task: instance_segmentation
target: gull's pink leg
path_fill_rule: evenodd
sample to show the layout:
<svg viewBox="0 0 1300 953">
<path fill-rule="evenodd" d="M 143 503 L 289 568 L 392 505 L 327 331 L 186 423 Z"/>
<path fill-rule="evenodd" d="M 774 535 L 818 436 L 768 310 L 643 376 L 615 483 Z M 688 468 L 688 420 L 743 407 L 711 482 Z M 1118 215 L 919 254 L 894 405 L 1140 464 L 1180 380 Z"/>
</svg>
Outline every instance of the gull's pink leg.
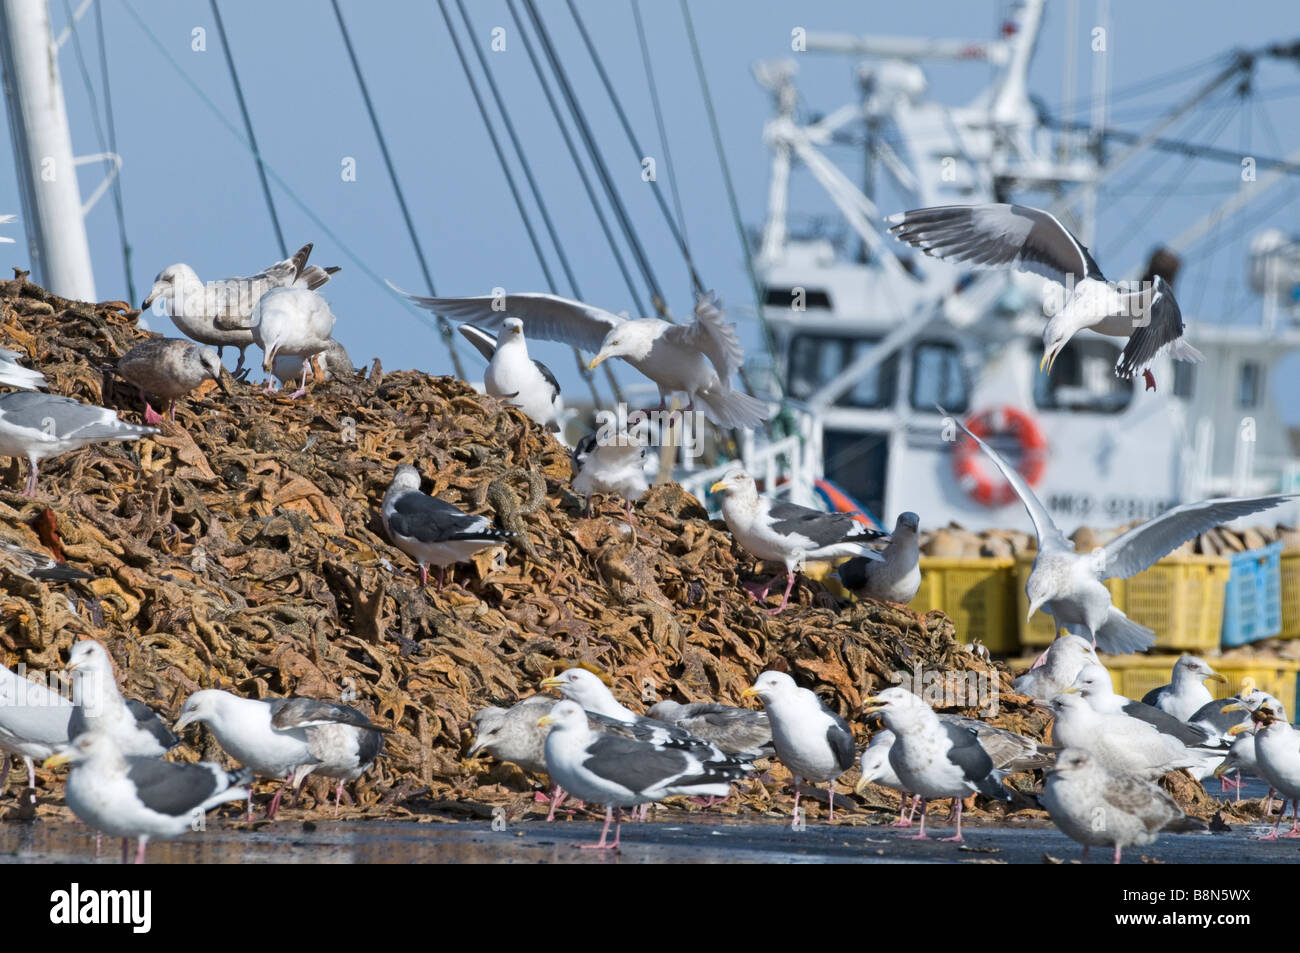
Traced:
<svg viewBox="0 0 1300 953">
<path fill-rule="evenodd" d="M 423 586 L 427 585 L 428 579 L 428 572 L 427 567 L 422 563 L 419 567 L 422 587 Z"/>
<path fill-rule="evenodd" d="M 336 793 L 334 817 L 338 818 L 340 812 L 341 798 L 343 791 L 344 781 L 340 779 L 337 785 L 335 795 Z"/>
<path fill-rule="evenodd" d="M 607 844 L 606 840 L 609 827 L 613 820 L 614 813 L 614 809 L 613 805 L 607 805 L 605 825 L 604 823 L 600 839 L 596 844 L 580 845 L 580 849 L 610 849 L 616 845 Z"/>
<path fill-rule="evenodd" d="M 1285 834 L 1280 836 L 1284 838 L 1300 838 L 1300 800 L 1292 801 L 1293 809 L 1293 827 Z M 1285 813 L 1285 807 L 1282 812 Z"/>
<path fill-rule="evenodd" d="M 929 839 L 925 832 L 925 824 L 928 806 L 928 801 L 922 798 L 921 803 L 921 816 L 919 830 L 917 834 L 907 836 L 906 839 Z"/>
<path fill-rule="evenodd" d="M 162 422 L 162 418 L 151 406 L 144 391 L 140 391 L 140 397 L 145 405 L 144 421 L 147 426 L 156 426 Z"/>
<path fill-rule="evenodd" d="M 1271 815 L 1271 807 L 1274 794 L 1274 790 L 1271 786 L 1269 789 L 1267 801 L 1263 812 L 1265 816 Z"/>
<path fill-rule="evenodd" d="M 1121 864 L 1121 857 L 1122 849 L 1120 846 L 1116 846 L 1114 850 L 1114 855 L 1113 864 L 1117 865 Z"/>
<path fill-rule="evenodd" d="M 175 423 L 175 400 L 173 399 L 169 401 L 169 417 L 171 422 Z"/>
<path fill-rule="evenodd" d="M 800 779 L 798 777 L 794 777 L 794 803 L 792 811 L 792 815 L 797 817 L 801 793 Z"/>
<path fill-rule="evenodd" d="M 38 465 L 33 459 L 31 466 L 29 476 L 26 482 L 23 495 L 29 498 L 36 496 L 36 491 L 38 472 Z"/>
<path fill-rule="evenodd" d="M 147 836 L 142 836 L 138 842 L 136 857 L 136 865 L 142 865 L 145 863 L 145 855 L 148 838 Z"/>
<path fill-rule="evenodd" d="M 962 802 L 961 798 L 954 798 L 955 822 L 956 831 L 953 836 L 945 838 L 940 838 L 941 841 L 952 842 L 963 842 L 961 830 Z"/>
<path fill-rule="evenodd" d="M 299 388 L 288 396 L 292 400 L 302 396 L 306 393 L 306 389 L 305 385 L 308 371 L 310 364 L 309 360 L 304 359 L 303 366 L 303 370 Z"/>
<path fill-rule="evenodd" d="M 772 586 L 779 578 L 779 574 L 769 579 L 767 583 L 761 586 L 756 583 L 743 583 L 744 587 L 748 590 L 753 598 L 757 601 L 761 601 L 766 597 Z"/>
<path fill-rule="evenodd" d="M 565 799 L 567 795 L 560 786 L 556 785 L 550 799 L 550 808 L 546 820 L 550 822 L 555 820 L 555 812 Z"/>
<path fill-rule="evenodd" d="M 828 783 L 829 801 L 828 822 L 834 822 L 834 779 Z"/>
<path fill-rule="evenodd" d="M 789 599 L 795 580 L 795 576 L 792 571 L 788 571 L 787 575 L 788 581 L 781 603 L 774 609 L 770 609 L 764 610 L 770 615 L 778 614 L 787 607 Z"/>
<path fill-rule="evenodd" d="M 34 762 L 29 759 L 25 759 L 28 774 L 29 788 L 35 789 L 36 784 L 34 770 Z"/>
<path fill-rule="evenodd" d="M 1285 802 L 1283 802 L 1283 809 L 1279 815 L 1273 831 L 1266 835 L 1255 835 L 1252 839 L 1266 840 L 1271 841 L 1278 840 L 1280 825 L 1285 814 Z"/>
<path fill-rule="evenodd" d="M 1041 666 L 1045 663 L 1047 656 L 1047 652 L 1046 650 L 1038 656 L 1031 667 L 1031 671 Z"/>
<path fill-rule="evenodd" d="M 911 827 L 920 796 L 912 795 L 910 799 L 911 803 L 911 810 L 909 814 L 908 809 L 909 797 L 905 792 L 901 796 L 899 819 L 890 826 L 901 827 Z"/>
<path fill-rule="evenodd" d="M 289 775 L 274 796 L 267 813 L 268 819 L 274 819 L 276 812 L 277 812 L 283 797 L 290 784 L 293 776 Z"/>
</svg>

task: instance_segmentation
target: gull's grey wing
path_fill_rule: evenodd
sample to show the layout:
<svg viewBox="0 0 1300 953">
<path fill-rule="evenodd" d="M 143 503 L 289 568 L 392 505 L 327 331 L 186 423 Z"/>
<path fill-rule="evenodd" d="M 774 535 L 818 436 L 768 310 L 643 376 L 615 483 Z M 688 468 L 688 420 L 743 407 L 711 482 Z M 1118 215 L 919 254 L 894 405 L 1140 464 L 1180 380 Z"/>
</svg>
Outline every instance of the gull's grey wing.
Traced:
<svg viewBox="0 0 1300 953">
<path fill-rule="evenodd" d="M 272 705 L 272 726 L 280 730 L 310 727 L 331 724 L 341 724 L 368 730 L 386 733 L 390 730 L 375 725 L 359 710 L 346 705 L 302 697 L 296 697 L 278 701 Z"/>
<path fill-rule="evenodd" d="M 135 720 L 137 727 L 153 736 L 165 750 L 169 750 L 179 745 L 180 739 L 168 729 L 160 715 L 142 702 L 135 699 L 124 698 L 125 705 Z"/>
<path fill-rule="evenodd" d="M 832 719 L 832 723 L 828 727 L 826 733 L 826 739 L 833 753 L 838 767 L 842 770 L 848 770 L 853 764 L 856 758 L 856 746 L 852 732 L 846 721 L 818 699 L 821 704 L 822 711 Z"/>
<path fill-rule="evenodd" d="M 723 384 L 729 387 L 733 376 L 740 368 L 744 360 L 743 350 L 734 324 L 727 323 L 716 294 L 711 291 L 699 298 L 695 307 L 694 321 L 689 324 L 671 326 L 664 335 L 668 340 L 703 352 L 710 360 Z"/>
<path fill-rule="evenodd" d="M 1236 498 L 1219 498 L 1181 505 L 1118 536 L 1104 547 L 1101 555 L 1100 578 L 1127 578 L 1144 570 L 1185 542 L 1218 525 L 1265 510 L 1295 498 L 1300 494 Z"/>
<path fill-rule="evenodd" d="M 471 324 L 459 324 L 458 330 L 489 363 L 494 357 L 496 349 L 496 337 L 488 332 Z"/>
<path fill-rule="evenodd" d="M 442 315 L 470 322 L 489 329 L 497 329 L 507 317 L 517 317 L 523 322 L 526 337 L 558 341 L 592 352 L 598 351 L 609 331 L 626 320 L 607 311 L 570 299 L 543 293 L 532 293 L 454 298 L 423 297 L 408 293 L 389 282 L 389 286 L 421 307 Z"/>
<path fill-rule="evenodd" d="M 1047 510 L 1015 468 L 1011 467 L 996 451 L 972 433 L 954 416 L 947 413 L 941 406 L 939 412 L 951 418 L 991 459 L 1019 496 L 1035 526 L 1040 550 L 1055 548 L 1073 552 L 1073 546 L 1053 521 Z"/>
<path fill-rule="evenodd" d="M 7 423 L 19 428 L 47 435 L 50 439 L 115 440 L 127 440 L 158 432 L 155 428 L 141 427 L 124 422 L 110 409 L 82 403 L 63 396 L 31 392 L 15 392 L 0 396 L 0 414 Z"/>
<path fill-rule="evenodd" d="M 945 206 L 917 209 L 890 216 L 890 231 L 897 238 L 936 258 L 986 267 L 1011 267 L 1035 273 L 1063 284 L 1070 275 L 1077 282 L 1087 278 L 1104 280 L 1100 269 L 1083 244 L 1050 213 L 1033 207 L 1003 204 Z"/>
<path fill-rule="evenodd" d="M 986 796 L 1003 800 L 1010 800 L 1010 791 L 992 776 L 995 769 L 992 758 L 980 743 L 976 729 L 971 725 L 948 722 L 941 722 L 951 744 L 945 757 L 962 771 L 964 778 Z"/>
<path fill-rule="evenodd" d="M 1115 369 L 1117 376 L 1127 379 L 1150 364 L 1162 349 L 1182 336 L 1185 329 L 1180 309 L 1169 285 L 1160 277 L 1156 275 L 1152 288 L 1131 293 L 1125 300 L 1131 304 L 1126 313 L 1133 317 L 1134 326 L 1128 342 L 1117 361 Z"/>
<path fill-rule="evenodd" d="M 168 762 L 152 758 L 132 757 L 127 759 L 129 766 L 127 777 L 135 788 L 137 797 L 150 809 L 169 816 L 178 817 L 196 808 L 209 798 L 230 785 L 223 785 L 211 767 L 200 764 Z"/>
<path fill-rule="evenodd" d="M 552 393 L 552 402 L 560 392 L 560 386 L 558 380 L 550 369 L 542 362 L 534 359 L 533 363 L 539 372 L 549 385 Z"/>
<path fill-rule="evenodd" d="M 1156 785 L 1136 777 L 1125 775 L 1111 775 L 1101 789 L 1103 799 L 1116 809 L 1139 818 L 1150 832 L 1155 832 L 1173 819 L 1183 816 L 1183 812 L 1169 794 Z"/>
<path fill-rule="evenodd" d="M 482 516 L 467 514 L 450 504 L 417 491 L 400 494 L 393 502 L 393 511 L 388 518 L 389 526 L 398 535 L 426 542 L 441 542 L 450 540 L 497 539 L 503 535 L 494 529 L 488 520 Z"/>
<path fill-rule="evenodd" d="M 1211 740 L 1208 731 L 1202 727 L 1182 722 L 1178 718 L 1150 705 L 1130 700 L 1122 709 L 1125 714 L 1151 725 L 1163 734 L 1171 735 L 1187 746 L 1202 745 Z"/>
<path fill-rule="evenodd" d="M 786 501 L 773 501 L 769 507 L 769 515 L 772 520 L 772 528 L 783 535 L 800 534 L 812 541 L 819 547 L 831 545 L 849 538 L 866 542 L 886 535 L 870 528 L 846 514 L 825 512 Z"/>
</svg>

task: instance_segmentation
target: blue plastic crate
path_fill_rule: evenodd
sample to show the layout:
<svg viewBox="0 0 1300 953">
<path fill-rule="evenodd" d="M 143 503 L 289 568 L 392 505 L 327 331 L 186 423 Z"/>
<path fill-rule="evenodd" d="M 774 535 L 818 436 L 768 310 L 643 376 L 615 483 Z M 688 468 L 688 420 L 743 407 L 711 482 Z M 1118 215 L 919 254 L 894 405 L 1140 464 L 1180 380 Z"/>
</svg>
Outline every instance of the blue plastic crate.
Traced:
<svg viewBox="0 0 1300 953">
<path fill-rule="evenodd" d="M 1231 570 L 1226 586 L 1222 630 L 1222 644 L 1226 647 L 1237 646 L 1276 636 L 1282 631 L 1280 561 L 1282 546 L 1280 542 L 1231 556 Z"/>
</svg>

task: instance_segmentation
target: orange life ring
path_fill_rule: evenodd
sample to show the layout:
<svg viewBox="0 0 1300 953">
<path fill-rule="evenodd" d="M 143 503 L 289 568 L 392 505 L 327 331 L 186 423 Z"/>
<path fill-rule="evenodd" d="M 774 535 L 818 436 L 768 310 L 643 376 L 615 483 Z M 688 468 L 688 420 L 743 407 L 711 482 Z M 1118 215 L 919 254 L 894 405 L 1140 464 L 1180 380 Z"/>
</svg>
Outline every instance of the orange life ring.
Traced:
<svg viewBox="0 0 1300 953">
<path fill-rule="evenodd" d="M 1013 438 L 1020 445 L 1020 456 L 1015 468 L 1032 488 L 1042 477 L 1046 464 L 1047 441 L 1038 425 L 1027 413 L 1012 407 L 1000 407 L 973 414 L 966 422 L 966 428 L 985 441 L 992 435 Z M 976 502 L 989 507 L 999 507 L 1018 501 L 1018 495 L 974 441 L 964 436 L 953 451 L 953 469 L 958 485 Z"/>
</svg>

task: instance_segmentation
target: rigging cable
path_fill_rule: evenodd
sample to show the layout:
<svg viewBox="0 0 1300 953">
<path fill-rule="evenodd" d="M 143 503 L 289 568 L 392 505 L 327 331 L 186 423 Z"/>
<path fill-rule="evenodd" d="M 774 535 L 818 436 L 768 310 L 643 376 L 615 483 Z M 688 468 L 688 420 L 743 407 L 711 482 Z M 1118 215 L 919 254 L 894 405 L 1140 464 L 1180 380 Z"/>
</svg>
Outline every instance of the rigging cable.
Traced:
<svg viewBox="0 0 1300 953">
<path fill-rule="evenodd" d="M 209 1 L 235 91 L 239 108 L 242 115 L 248 138 L 256 162 L 259 178 L 283 259 L 288 257 L 287 247 L 281 228 L 262 157 L 255 136 L 251 120 L 244 97 L 223 23 L 221 19 L 216 0 Z"/>
<path fill-rule="evenodd" d="M 568 8 L 619 120 L 638 161 L 642 162 L 646 154 L 641 148 L 631 125 L 594 44 L 572 0 L 566 0 Z M 684 236 L 677 226 L 658 185 L 657 179 L 651 178 L 649 183 L 666 222 L 685 259 L 694 289 L 699 294 L 705 290 L 696 270 L 690 250 Z"/>
<path fill-rule="evenodd" d="M 548 209 L 534 176 L 526 154 L 480 45 L 472 41 L 474 29 L 462 0 L 455 0 L 480 67 L 487 82 L 503 124 L 508 135 L 542 221 L 575 298 L 583 298 L 578 282 L 569 264 Z M 591 391 L 594 405 L 600 404 L 600 397 L 595 384 L 593 372 L 576 347 L 572 347 L 572 352 L 579 372 Z M 553 282 L 549 290 L 554 294 L 559 293 Z"/>
<path fill-rule="evenodd" d="M 613 180 L 597 146 L 593 133 L 577 100 L 571 83 L 559 59 L 549 35 L 536 9 L 535 0 L 522 0 L 568 107 L 622 231 L 650 292 L 654 309 L 661 317 L 670 320 L 664 298 L 648 258 L 614 185 Z"/>
<path fill-rule="evenodd" d="M 112 100 L 102 16 L 102 3 L 95 4 L 96 29 L 101 69 L 109 147 L 109 151 L 117 155 L 117 146 L 115 122 Z M 133 250 L 129 241 L 125 220 L 124 202 L 121 184 L 121 168 L 113 183 L 112 188 L 119 233 L 119 240 L 122 250 L 129 302 L 137 301 L 132 274 L 132 264 Z"/>
<path fill-rule="evenodd" d="M 392 159 L 351 40 L 350 33 L 344 20 L 337 0 L 331 0 L 347 51 L 402 215 L 430 295 L 436 297 L 437 291 Z M 437 325 L 451 358 L 452 364 L 457 377 L 466 379 L 459 355 L 455 345 L 455 336 L 450 323 L 444 315 L 436 315 Z"/>
<path fill-rule="evenodd" d="M 638 0 L 631 0 L 636 29 L 653 110 L 660 140 L 664 150 L 666 168 L 679 228 L 684 242 L 689 244 L 686 221 L 676 178 L 665 124 L 662 112 L 645 31 Z"/>
</svg>

